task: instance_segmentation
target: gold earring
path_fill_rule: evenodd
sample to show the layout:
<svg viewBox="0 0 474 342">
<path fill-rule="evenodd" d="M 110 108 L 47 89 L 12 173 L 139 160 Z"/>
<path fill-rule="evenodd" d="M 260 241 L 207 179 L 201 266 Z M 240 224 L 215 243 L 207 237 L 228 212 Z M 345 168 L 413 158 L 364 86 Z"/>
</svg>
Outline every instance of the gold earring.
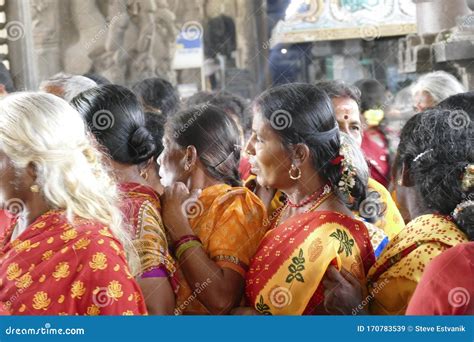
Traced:
<svg viewBox="0 0 474 342">
<path fill-rule="evenodd" d="M 301 174 L 302 174 L 301 170 L 293 164 L 292 164 L 290 169 L 289 171 L 289 175 L 292 180 L 297 180 L 301 178 Z M 295 176 L 293 175 L 293 171 L 297 171 L 297 175 Z"/>
<path fill-rule="evenodd" d="M 34 184 L 30 186 L 30 191 L 34 193 L 38 193 L 39 191 L 40 190 L 38 185 L 36 184 Z"/>
<path fill-rule="evenodd" d="M 140 176 L 146 180 L 148 179 L 148 174 L 146 170 L 142 170 L 140 173 Z"/>
<path fill-rule="evenodd" d="M 190 167 L 190 166 L 186 164 L 184 167 L 185 172 L 186 171 L 189 171 Z"/>
</svg>

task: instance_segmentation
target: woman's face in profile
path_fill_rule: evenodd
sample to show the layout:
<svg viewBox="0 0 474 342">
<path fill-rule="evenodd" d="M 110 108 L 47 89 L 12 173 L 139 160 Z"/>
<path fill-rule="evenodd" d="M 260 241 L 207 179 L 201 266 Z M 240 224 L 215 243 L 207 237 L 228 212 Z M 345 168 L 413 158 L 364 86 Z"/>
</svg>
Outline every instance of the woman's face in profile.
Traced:
<svg viewBox="0 0 474 342">
<path fill-rule="evenodd" d="M 257 176 L 257 181 L 261 186 L 281 189 L 285 189 L 290 181 L 289 172 L 291 165 L 291 161 L 289 152 L 284 146 L 280 137 L 275 131 L 269 123 L 258 110 L 254 110 L 254 116 L 252 128 L 252 134 L 248 142 L 245 150 L 249 156 L 249 161 L 251 165 L 251 173 Z"/>
<path fill-rule="evenodd" d="M 165 187 L 170 186 L 174 183 L 184 181 L 183 177 L 184 171 L 185 154 L 184 149 L 179 148 L 179 147 L 169 136 L 169 134 L 165 134 L 163 141 L 163 150 L 157 160 L 159 167 L 159 175 L 161 184 Z"/>
<path fill-rule="evenodd" d="M 414 95 L 414 108 L 417 113 L 422 112 L 428 109 L 433 108 L 436 104 L 433 98 L 428 92 L 424 91 L 417 91 Z"/>
</svg>

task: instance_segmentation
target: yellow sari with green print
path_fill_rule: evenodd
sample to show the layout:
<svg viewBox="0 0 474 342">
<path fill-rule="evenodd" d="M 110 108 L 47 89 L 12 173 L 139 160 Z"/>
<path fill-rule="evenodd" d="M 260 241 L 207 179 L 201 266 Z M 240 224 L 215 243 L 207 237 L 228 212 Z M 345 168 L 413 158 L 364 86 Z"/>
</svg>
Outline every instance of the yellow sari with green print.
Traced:
<svg viewBox="0 0 474 342">
<path fill-rule="evenodd" d="M 251 262 L 246 278 L 246 295 L 250 305 L 262 314 L 269 315 L 300 315 L 325 314 L 324 303 L 324 291 L 321 281 L 328 267 L 332 264 L 339 268 L 344 267 L 360 280 L 362 284 L 366 284 L 366 274 L 375 261 L 374 253 L 366 227 L 362 222 L 336 212 L 324 211 L 318 211 L 297 215 L 288 219 L 268 232 L 260 244 L 257 252 Z"/>
</svg>

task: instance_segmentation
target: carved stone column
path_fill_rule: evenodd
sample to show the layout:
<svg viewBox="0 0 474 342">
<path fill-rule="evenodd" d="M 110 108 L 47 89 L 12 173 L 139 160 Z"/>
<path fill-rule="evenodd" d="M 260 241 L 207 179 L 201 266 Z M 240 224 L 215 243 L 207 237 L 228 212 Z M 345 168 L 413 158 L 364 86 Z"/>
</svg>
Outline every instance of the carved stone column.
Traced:
<svg viewBox="0 0 474 342">
<path fill-rule="evenodd" d="M 6 25 L 8 46 L 8 57 L 10 64 L 10 70 L 15 86 L 19 90 L 36 90 L 38 86 L 38 80 L 36 58 L 32 34 L 31 15 L 29 1 L 27 0 L 6 1 L 6 15 L 7 21 Z"/>
<path fill-rule="evenodd" d="M 54 0 L 30 0 L 32 23 L 32 30 L 37 60 L 39 81 L 46 79 L 62 70 L 60 42 L 59 7 L 58 1 Z"/>
</svg>

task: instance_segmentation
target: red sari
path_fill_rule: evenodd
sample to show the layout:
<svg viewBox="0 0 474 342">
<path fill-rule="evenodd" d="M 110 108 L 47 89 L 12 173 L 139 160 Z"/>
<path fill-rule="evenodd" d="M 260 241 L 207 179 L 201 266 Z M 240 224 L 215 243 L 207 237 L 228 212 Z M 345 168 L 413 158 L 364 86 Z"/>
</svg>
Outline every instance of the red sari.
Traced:
<svg viewBox="0 0 474 342">
<path fill-rule="evenodd" d="M 177 290 L 176 272 L 175 263 L 169 252 L 167 239 L 160 212 L 161 206 L 158 194 L 150 187 L 136 183 L 122 183 L 118 186 L 122 194 L 121 210 L 126 221 L 131 227 L 131 237 L 140 259 L 141 269 L 138 275 L 143 278 L 164 277 L 168 277 L 175 290 Z"/>
<path fill-rule="evenodd" d="M 68 222 L 63 211 L 49 211 L 39 217 L 14 240 L 10 240 L 14 228 L 13 224 L 0 238 L 0 303 L 3 303 L 3 310 L 15 315 L 121 315 L 146 314 L 147 312 L 140 288 L 129 272 L 122 245 L 113 236 L 107 227 L 100 223 L 83 219 L 77 219 L 72 223 Z"/>
<path fill-rule="evenodd" d="M 346 268 L 365 285 L 367 272 L 375 261 L 374 253 L 367 230 L 362 222 L 338 213 L 327 211 L 318 211 L 297 215 L 288 219 L 268 232 L 261 242 L 256 254 L 252 259 L 246 279 L 246 292 L 247 298 L 251 305 L 262 314 L 271 315 L 295 315 L 326 314 L 323 306 L 324 290 L 321 281 L 327 269 L 330 264 Z"/>
<path fill-rule="evenodd" d="M 12 221 L 11 215 L 5 210 L 0 210 L 0 237 L 3 233 L 4 235 L 5 230 L 11 225 Z"/>
<path fill-rule="evenodd" d="M 389 160 L 388 143 L 384 133 L 383 133 L 379 127 L 369 127 L 364 133 L 361 148 L 369 163 L 370 177 L 374 179 L 385 187 L 388 187 L 389 183 L 389 177 L 390 167 Z"/>
<path fill-rule="evenodd" d="M 409 315 L 474 315 L 474 242 L 466 242 L 458 245 L 447 250 L 438 256 L 429 263 L 410 301 L 406 314 Z"/>
</svg>

